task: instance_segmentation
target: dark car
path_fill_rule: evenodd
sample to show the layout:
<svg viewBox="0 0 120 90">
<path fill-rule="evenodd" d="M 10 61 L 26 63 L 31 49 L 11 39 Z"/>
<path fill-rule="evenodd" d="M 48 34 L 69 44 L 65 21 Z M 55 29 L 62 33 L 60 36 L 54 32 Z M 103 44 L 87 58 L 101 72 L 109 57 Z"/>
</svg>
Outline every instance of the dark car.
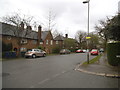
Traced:
<svg viewBox="0 0 120 90">
<path fill-rule="evenodd" d="M 60 49 L 60 54 L 70 54 L 71 51 L 67 49 L 62 49 L 61 51 Z"/>
<path fill-rule="evenodd" d="M 99 53 L 100 52 L 96 49 L 92 49 L 90 53 L 92 55 L 98 55 Z"/>
</svg>

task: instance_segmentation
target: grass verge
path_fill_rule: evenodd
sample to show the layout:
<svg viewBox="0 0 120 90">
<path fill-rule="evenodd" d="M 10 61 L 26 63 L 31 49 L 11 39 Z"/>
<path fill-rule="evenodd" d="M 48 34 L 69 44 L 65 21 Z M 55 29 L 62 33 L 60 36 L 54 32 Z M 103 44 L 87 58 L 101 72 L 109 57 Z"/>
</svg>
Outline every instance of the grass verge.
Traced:
<svg viewBox="0 0 120 90">
<path fill-rule="evenodd" d="M 99 60 L 102 55 L 101 54 L 96 57 L 90 60 L 89 63 L 90 64 L 94 63 Z M 88 64 L 87 61 L 83 63 L 83 65 L 87 65 Z"/>
</svg>

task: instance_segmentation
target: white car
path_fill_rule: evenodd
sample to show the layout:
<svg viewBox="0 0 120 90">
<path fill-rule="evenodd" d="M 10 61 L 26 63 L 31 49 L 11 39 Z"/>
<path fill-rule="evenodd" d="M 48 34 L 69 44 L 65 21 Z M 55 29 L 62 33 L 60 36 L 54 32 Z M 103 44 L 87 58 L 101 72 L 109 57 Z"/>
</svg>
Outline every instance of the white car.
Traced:
<svg viewBox="0 0 120 90">
<path fill-rule="evenodd" d="M 86 53 L 88 51 L 84 49 L 83 48 L 83 52 Z"/>
<path fill-rule="evenodd" d="M 29 49 L 25 54 L 26 59 L 28 57 L 30 57 L 35 58 L 39 56 L 41 56 L 45 57 L 46 56 L 46 52 L 40 49 Z"/>
</svg>

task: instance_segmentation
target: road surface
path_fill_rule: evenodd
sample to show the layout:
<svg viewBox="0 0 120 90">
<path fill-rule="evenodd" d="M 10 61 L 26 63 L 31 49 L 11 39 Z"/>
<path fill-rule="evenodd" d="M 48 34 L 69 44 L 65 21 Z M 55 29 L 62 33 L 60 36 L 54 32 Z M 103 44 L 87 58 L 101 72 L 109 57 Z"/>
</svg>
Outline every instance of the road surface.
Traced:
<svg viewBox="0 0 120 90">
<path fill-rule="evenodd" d="M 58 55 L 49 56 L 32 59 L 32 58 L 25 59 L 21 59 L 15 60 L 5 61 L 1 64 L 3 64 L 3 88 L 118 88 L 118 79 L 116 78 L 111 78 L 99 76 L 87 74 L 82 72 L 76 71 L 74 70 L 77 64 L 81 63 L 86 60 L 86 53 L 78 53 L 76 54 Z M 90 56 L 90 58 L 93 58 L 95 56 Z"/>
</svg>

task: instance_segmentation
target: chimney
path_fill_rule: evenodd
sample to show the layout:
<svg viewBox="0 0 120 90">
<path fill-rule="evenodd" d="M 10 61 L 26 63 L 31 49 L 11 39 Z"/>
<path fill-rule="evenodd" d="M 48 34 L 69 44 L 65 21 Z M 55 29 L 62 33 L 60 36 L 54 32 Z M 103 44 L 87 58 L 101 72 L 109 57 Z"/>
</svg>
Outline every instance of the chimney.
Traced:
<svg viewBox="0 0 120 90">
<path fill-rule="evenodd" d="M 28 31 L 29 30 L 32 30 L 32 27 L 31 26 L 27 26 Z"/>
<path fill-rule="evenodd" d="M 65 34 L 65 38 L 68 38 L 68 34 Z"/>
<path fill-rule="evenodd" d="M 22 21 L 20 25 L 21 30 L 24 30 L 24 23 Z"/>
<path fill-rule="evenodd" d="M 40 43 L 41 37 L 41 33 L 42 31 L 41 30 L 42 28 L 40 24 L 38 27 L 38 45 Z"/>
</svg>

